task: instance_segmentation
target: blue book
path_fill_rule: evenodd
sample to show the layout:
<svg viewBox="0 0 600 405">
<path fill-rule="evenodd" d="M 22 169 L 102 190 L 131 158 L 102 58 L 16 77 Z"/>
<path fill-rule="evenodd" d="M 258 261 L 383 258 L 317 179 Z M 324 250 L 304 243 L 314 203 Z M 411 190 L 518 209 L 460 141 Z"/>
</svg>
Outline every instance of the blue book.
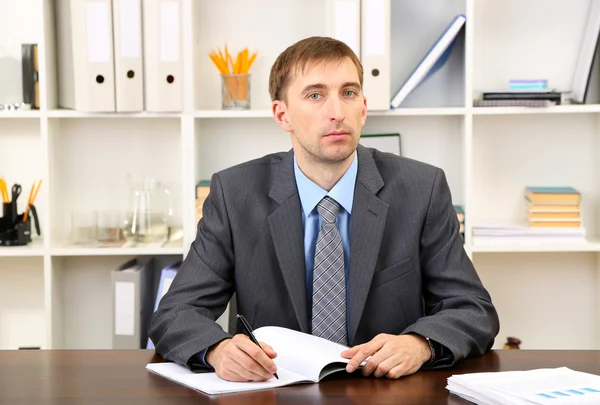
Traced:
<svg viewBox="0 0 600 405">
<path fill-rule="evenodd" d="M 574 188 L 569 186 L 527 186 L 525 189 L 525 196 L 528 201 L 532 203 L 569 204 L 579 204 L 581 200 L 581 193 Z"/>
<path fill-rule="evenodd" d="M 405 98 L 426 79 L 437 71 L 447 62 L 454 44 L 459 33 L 465 24 L 466 20 L 466 16 L 462 14 L 456 16 L 434 43 L 433 45 L 407 79 L 403 84 L 391 101 L 391 109 L 398 108 Z"/>
<path fill-rule="evenodd" d="M 575 188 L 568 186 L 541 187 L 531 186 L 525 187 L 529 192 L 534 193 L 557 194 L 580 194 Z"/>
<path fill-rule="evenodd" d="M 154 306 L 154 313 L 158 308 L 159 304 L 161 300 L 168 290 L 172 282 L 175 277 L 180 266 L 182 262 L 178 261 L 162 269 L 158 288 Z M 154 349 L 155 347 L 153 343 L 148 337 L 146 349 Z"/>
</svg>

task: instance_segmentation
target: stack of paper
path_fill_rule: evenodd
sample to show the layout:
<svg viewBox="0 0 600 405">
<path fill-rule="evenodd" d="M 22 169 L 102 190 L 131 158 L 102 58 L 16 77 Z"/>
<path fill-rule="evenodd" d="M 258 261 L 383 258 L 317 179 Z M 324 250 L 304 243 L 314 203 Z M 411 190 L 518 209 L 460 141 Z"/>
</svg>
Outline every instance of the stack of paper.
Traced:
<svg viewBox="0 0 600 405">
<path fill-rule="evenodd" d="M 473 226 L 472 237 L 472 244 L 481 245 L 522 244 L 563 243 L 583 243 L 587 242 L 586 235 L 586 230 L 584 227 L 574 228 L 539 228 L 531 227 L 524 221 L 496 220 L 476 220 Z"/>
<path fill-rule="evenodd" d="M 551 369 L 539 369 L 523 371 L 476 373 L 450 376 L 446 387 L 451 393 L 477 404 L 496 405 L 569 404 L 600 404 L 600 376 L 572 370 L 565 367 Z"/>
</svg>

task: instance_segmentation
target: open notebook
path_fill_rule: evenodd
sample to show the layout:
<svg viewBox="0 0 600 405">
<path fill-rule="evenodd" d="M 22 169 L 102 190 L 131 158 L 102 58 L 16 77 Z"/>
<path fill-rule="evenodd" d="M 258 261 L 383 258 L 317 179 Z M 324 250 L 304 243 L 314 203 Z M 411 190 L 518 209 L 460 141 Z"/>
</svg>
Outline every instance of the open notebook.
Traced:
<svg viewBox="0 0 600 405">
<path fill-rule="evenodd" d="M 170 362 L 160 363 L 150 363 L 146 367 L 149 371 L 196 390 L 209 394 L 218 394 L 265 389 L 301 383 L 316 383 L 328 375 L 340 371 L 345 372 L 345 367 L 349 360 L 339 356 L 348 347 L 316 336 L 280 327 L 267 326 L 253 330 L 257 339 L 272 346 L 278 356 L 273 360 L 277 366 L 279 379 L 274 377 L 270 380 L 262 382 L 232 382 L 223 380 L 214 373 L 194 373 L 182 365 Z"/>
</svg>

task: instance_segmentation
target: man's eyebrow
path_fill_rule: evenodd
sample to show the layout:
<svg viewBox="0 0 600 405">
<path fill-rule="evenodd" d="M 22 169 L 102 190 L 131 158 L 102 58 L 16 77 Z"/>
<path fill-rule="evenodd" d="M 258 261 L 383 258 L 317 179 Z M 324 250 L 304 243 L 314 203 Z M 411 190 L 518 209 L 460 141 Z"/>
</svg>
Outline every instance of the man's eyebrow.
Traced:
<svg viewBox="0 0 600 405">
<path fill-rule="evenodd" d="M 326 85 L 321 83 L 316 83 L 318 84 L 312 84 L 308 85 L 303 88 L 302 93 L 306 93 L 311 91 L 318 90 L 326 89 L 327 87 Z"/>
<path fill-rule="evenodd" d="M 341 87 L 345 88 L 346 87 L 355 87 L 359 89 L 360 89 L 361 86 L 360 85 L 358 82 L 345 82 Z"/>
<path fill-rule="evenodd" d="M 314 84 L 306 85 L 302 91 L 302 94 L 312 91 L 326 89 L 327 87 L 325 84 L 321 83 L 318 83 Z M 360 84 L 357 82 L 346 82 L 342 84 L 341 88 L 354 87 L 360 89 Z"/>
</svg>

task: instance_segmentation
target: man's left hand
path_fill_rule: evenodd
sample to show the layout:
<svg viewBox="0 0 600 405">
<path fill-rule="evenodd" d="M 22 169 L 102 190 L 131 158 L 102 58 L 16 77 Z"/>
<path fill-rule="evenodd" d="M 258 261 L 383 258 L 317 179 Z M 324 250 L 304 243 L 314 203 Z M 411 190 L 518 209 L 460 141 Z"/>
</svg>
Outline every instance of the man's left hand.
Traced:
<svg viewBox="0 0 600 405">
<path fill-rule="evenodd" d="M 362 369 L 362 374 L 365 376 L 373 375 L 378 378 L 383 376 L 393 379 L 412 374 L 419 370 L 422 365 L 431 358 L 431 351 L 428 343 L 423 337 L 416 335 L 403 335 L 379 334 L 370 341 L 360 345 L 355 346 L 342 352 L 340 356 L 351 359 L 345 370 L 350 373 L 356 370 L 360 364 L 368 358 Z"/>
</svg>

